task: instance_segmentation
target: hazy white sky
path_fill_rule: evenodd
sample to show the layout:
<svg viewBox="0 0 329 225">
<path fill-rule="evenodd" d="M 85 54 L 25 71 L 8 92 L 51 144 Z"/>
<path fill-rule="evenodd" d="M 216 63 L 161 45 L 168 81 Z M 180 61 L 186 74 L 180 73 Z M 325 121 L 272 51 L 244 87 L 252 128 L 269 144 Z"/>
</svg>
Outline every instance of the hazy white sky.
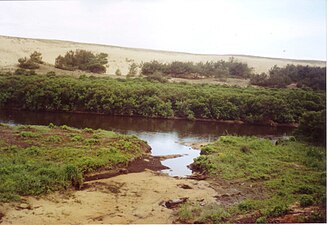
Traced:
<svg viewBox="0 0 329 225">
<path fill-rule="evenodd" d="M 0 35 L 67 40 L 115 45 L 129 47 L 145 48 L 196 53 L 219 54 L 243 54 L 274 57 L 326 60 L 326 0 L 321 0 L 108 0 L 88 1 L 0 1 Z"/>
</svg>

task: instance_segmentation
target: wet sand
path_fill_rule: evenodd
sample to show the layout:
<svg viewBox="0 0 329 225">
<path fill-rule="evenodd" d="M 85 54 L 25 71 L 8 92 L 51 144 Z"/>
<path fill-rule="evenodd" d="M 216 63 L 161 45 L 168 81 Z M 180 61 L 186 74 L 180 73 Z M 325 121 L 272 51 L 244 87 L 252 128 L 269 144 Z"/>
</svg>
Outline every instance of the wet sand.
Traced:
<svg viewBox="0 0 329 225">
<path fill-rule="evenodd" d="M 216 202 L 216 191 L 210 187 L 209 182 L 175 178 L 156 172 L 147 170 L 143 172 L 125 174 L 105 179 L 85 182 L 87 187 L 82 190 L 59 193 L 55 193 L 38 198 L 34 197 L 25 197 L 21 203 L 6 203 L 0 206 L 0 211 L 5 215 L 2 219 L 2 224 L 35 224 L 84 223 L 155 223 L 172 223 L 175 219 L 174 209 L 169 209 L 161 204 L 165 201 L 186 197 L 192 201 L 205 199 L 202 201 L 208 203 Z M 184 189 L 187 185 L 192 189 Z"/>
</svg>

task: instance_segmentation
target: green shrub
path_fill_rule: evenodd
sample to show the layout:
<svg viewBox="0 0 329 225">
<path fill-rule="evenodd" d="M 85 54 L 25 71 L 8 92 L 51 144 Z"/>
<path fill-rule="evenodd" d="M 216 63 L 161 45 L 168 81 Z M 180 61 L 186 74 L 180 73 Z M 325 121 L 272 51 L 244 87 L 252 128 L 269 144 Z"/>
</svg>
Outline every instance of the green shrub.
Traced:
<svg viewBox="0 0 329 225">
<path fill-rule="evenodd" d="M 53 123 L 49 123 L 48 127 L 51 128 L 55 128 L 56 127 Z"/>
<path fill-rule="evenodd" d="M 46 76 L 51 77 L 56 76 L 56 73 L 54 71 L 50 71 L 46 73 Z"/>
<path fill-rule="evenodd" d="M 37 64 L 41 64 L 43 63 L 41 53 L 35 51 L 31 54 L 29 59 L 25 57 L 24 58 L 20 58 L 18 59 L 19 65 L 17 65 L 21 68 L 26 69 L 37 69 L 41 67 Z"/>
<path fill-rule="evenodd" d="M 19 150 L 18 146 L 14 145 L 10 145 L 10 146 L 4 148 L 3 150 L 8 153 L 15 154 L 19 151 Z"/>
<path fill-rule="evenodd" d="M 295 193 L 302 194 L 313 194 L 315 191 L 314 187 L 313 187 L 309 185 L 302 185 L 304 186 L 300 186 L 295 192 Z"/>
<path fill-rule="evenodd" d="M 154 72 L 156 73 L 147 76 L 146 79 L 146 80 L 151 81 L 157 81 L 161 83 L 168 83 L 168 79 L 166 76 L 165 78 L 163 74 L 159 72 Z"/>
<path fill-rule="evenodd" d="M 59 127 L 61 128 L 59 129 L 65 130 L 69 130 L 69 127 L 67 125 L 63 125 Z"/>
<path fill-rule="evenodd" d="M 203 146 L 201 149 L 200 155 L 201 154 L 202 155 L 206 155 L 211 154 L 216 152 L 216 149 L 210 145 L 206 145 L 207 146 Z"/>
<path fill-rule="evenodd" d="M 94 145 L 99 143 L 99 140 L 91 138 L 92 139 L 86 139 L 84 142 L 85 144 L 89 146 L 90 145 Z"/>
<path fill-rule="evenodd" d="M 137 75 L 137 73 L 138 65 L 136 63 L 132 63 L 129 68 L 129 70 L 127 76 L 128 77 L 133 77 Z"/>
<path fill-rule="evenodd" d="M 27 147 L 26 151 L 28 155 L 33 156 L 37 156 L 41 154 L 41 151 L 39 147 L 35 146 L 32 146 L 28 148 Z"/>
<path fill-rule="evenodd" d="M 192 168 L 198 171 L 198 170 L 210 173 L 213 169 L 217 168 L 216 167 L 207 156 L 203 155 L 198 156 L 200 157 L 194 159 L 194 161 L 192 165 Z"/>
<path fill-rule="evenodd" d="M 265 73 L 259 74 L 254 74 L 251 78 L 250 83 L 256 85 L 267 87 L 271 87 L 284 88 L 288 85 L 293 83 L 297 83 L 297 87 L 299 88 L 319 90 L 326 90 L 326 67 L 312 67 L 308 65 L 305 66 L 301 65 L 295 65 L 289 64 L 282 68 L 276 66 L 272 67 L 269 71 L 269 77 Z"/>
<path fill-rule="evenodd" d="M 82 173 L 76 166 L 72 165 L 67 165 L 64 170 L 65 178 L 65 179 L 70 181 L 75 188 L 80 189 L 82 187 L 83 183 L 83 177 Z"/>
<path fill-rule="evenodd" d="M 303 222 L 307 223 L 325 223 L 326 221 L 326 215 L 325 213 L 317 212 L 312 212 L 310 216 L 309 217 L 309 218 L 305 219 L 307 220 Z"/>
<path fill-rule="evenodd" d="M 267 223 L 267 221 L 266 217 L 262 216 L 258 218 L 257 217 L 256 223 L 259 224 L 263 224 Z"/>
<path fill-rule="evenodd" d="M 16 69 L 14 73 L 16 75 L 22 75 L 29 76 L 36 75 L 36 72 L 33 70 L 29 70 L 18 68 L 20 69 Z"/>
<path fill-rule="evenodd" d="M 115 72 L 116 77 L 117 76 L 121 76 L 122 74 L 120 70 L 121 69 L 117 69 Z"/>
<path fill-rule="evenodd" d="M 24 131 L 20 133 L 20 136 L 24 138 L 34 138 L 39 137 L 39 134 L 34 133 L 29 131 Z"/>
<path fill-rule="evenodd" d="M 100 135 L 96 134 L 93 134 L 92 137 L 94 139 L 100 139 L 101 138 Z"/>
<path fill-rule="evenodd" d="M 303 208 L 304 207 L 310 206 L 314 204 L 314 200 L 312 196 L 308 195 L 303 195 L 300 199 L 300 204 Z"/>
<path fill-rule="evenodd" d="M 62 138 L 60 136 L 54 135 L 52 136 L 50 136 L 46 138 L 47 143 L 48 142 L 57 143 L 62 142 Z"/>
<path fill-rule="evenodd" d="M 321 111 L 315 112 L 305 112 L 302 117 L 298 129 L 296 130 L 296 134 L 300 136 L 302 140 L 307 140 L 307 141 L 319 144 L 325 145 L 326 141 L 326 112 L 327 111 L 323 110 Z"/>
<path fill-rule="evenodd" d="M 189 203 L 185 203 L 181 205 L 179 209 L 178 214 L 179 218 L 184 221 L 187 221 L 193 218 L 192 207 Z"/>
<path fill-rule="evenodd" d="M 224 223 L 227 218 L 231 216 L 229 212 L 223 208 L 218 206 L 219 205 L 210 205 L 207 209 L 203 211 L 200 220 L 199 218 L 200 222 L 205 223 L 213 223 L 217 224 L 220 223 Z"/>
<path fill-rule="evenodd" d="M 280 204 L 273 207 L 273 208 L 269 210 L 268 215 L 270 216 L 277 217 L 287 214 L 288 210 L 288 209 L 287 205 L 283 204 Z"/>
<path fill-rule="evenodd" d="M 19 65 L 20 68 L 27 69 L 37 69 L 41 67 L 36 63 L 31 60 L 26 58 L 25 56 L 24 58 L 20 58 L 18 59 Z"/>
<path fill-rule="evenodd" d="M 39 64 L 43 64 L 44 62 L 42 60 L 42 54 L 40 52 L 34 51 L 30 56 L 30 60 L 35 63 Z"/>
<path fill-rule="evenodd" d="M 66 53 L 64 57 L 60 55 L 56 58 L 55 63 L 55 67 L 60 69 L 69 70 L 71 71 L 79 69 L 79 70 L 86 71 L 94 73 L 104 73 L 106 72 L 106 68 L 104 65 L 108 63 L 107 59 L 108 55 L 108 54 L 104 53 L 96 54 L 96 55 L 89 51 L 83 50 L 77 50 L 74 52 L 75 51 L 70 51 Z"/>
<path fill-rule="evenodd" d="M 88 133 L 93 133 L 94 132 L 93 129 L 89 128 L 85 128 L 84 127 L 83 132 Z"/>
<path fill-rule="evenodd" d="M 73 135 L 70 140 L 73 141 L 77 142 L 82 140 L 82 137 L 79 135 Z"/>
<path fill-rule="evenodd" d="M 249 211 L 255 209 L 255 206 L 253 201 L 251 200 L 245 200 L 238 205 L 238 209 L 242 211 Z"/>
</svg>

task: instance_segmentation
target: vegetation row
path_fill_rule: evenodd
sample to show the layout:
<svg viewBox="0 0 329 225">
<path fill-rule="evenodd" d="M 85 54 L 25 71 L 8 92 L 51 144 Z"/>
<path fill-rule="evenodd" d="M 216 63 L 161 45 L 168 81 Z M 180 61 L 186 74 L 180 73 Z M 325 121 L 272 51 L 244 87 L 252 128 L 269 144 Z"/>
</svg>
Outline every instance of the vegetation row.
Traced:
<svg viewBox="0 0 329 225">
<path fill-rule="evenodd" d="M 318 112 L 325 109 L 325 92 L 308 91 L 304 90 L 270 89 L 229 87 L 214 85 L 198 85 L 175 83 L 163 83 L 147 81 L 142 79 L 118 79 L 87 77 L 83 76 L 79 78 L 35 75 L 28 76 L 2 75 L 0 79 L 0 108 L 11 108 L 36 111 L 78 111 L 100 113 L 115 115 L 138 116 L 164 118 L 170 118 L 177 117 L 191 119 L 239 120 L 251 123 L 299 123 L 303 114 L 311 111 Z"/>
<path fill-rule="evenodd" d="M 135 63 L 131 63 L 127 77 L 137 76 L 138 67 L 141 67 L 140 74 L 146 76 L 151 80 L 166 81 L 166 77 L 177 77 L 182 78 L 197 79 L 210 77 L 215 78 L 221 78 L 232 77 L 245 79 L 250 77 L 250 83 L 254 85 L 276 88 L 284 88 L 289 85 L 293 85 L 297 87 L 306 87 L 315 90 L 326 90 L 326 67 L 314 67 L 298 65 L 288 65 L 282 68 L 275 66 L 270 69 L 267 73 L 255 74 L 252 67 L 245 63 L 237 61 L 232 57 L 227 61 L 222 60 L 214 62 L 212 61 L 195 63 L 175 61 L 170 63 L 162 63 L 155 60 L 149 62 L 145 62 L 138 65 Z M 74 70 L 80 70 L 95 73 L 105 73 L 108 60 L 108 54 L 104 53 L 95 54 L 90 51 L 82 50 L 78 50 L 73 51 L 69 51 L 63 56 L 59 55 L 55 61 L 55 67 L 60 69 L 73 71 Z M 25 57 L 18 60 L 20 68 L 27 69 L 38 69 L 43 62 L 41 53 L 35 51 L 31 54 L 29 59 Z M 114 74 L 121 75 L 121 72 L 118 68 Z M 17 71 L 21 74 L 25 71 Z"/>
</svg>

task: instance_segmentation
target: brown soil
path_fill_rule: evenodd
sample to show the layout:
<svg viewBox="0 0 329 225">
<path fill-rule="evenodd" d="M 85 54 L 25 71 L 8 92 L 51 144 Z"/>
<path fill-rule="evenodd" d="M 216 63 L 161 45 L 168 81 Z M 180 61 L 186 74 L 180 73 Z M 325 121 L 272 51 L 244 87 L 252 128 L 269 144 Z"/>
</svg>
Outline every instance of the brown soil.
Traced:
<svg viewBox="0 0 329 225">
<path fill-rule="evenodd" d="M 306 207 L 304 208 L 299 206 L 299 204 L 295 204 L 295 205 L 290 206 L 289 210 L 287 214 L 279 217 L 273 218 L 269 218 L 268 221 L 270 223 L 323 223 L 327 221 L 325 221 L 326 213 L 326 209 L 322 207 L 318 206 L 312 206 Z"/>
<path fill-rule="evenodd" d="M 192 148 L 192 149 L 201 150 L 202 147 L 210 143 L 211 142 L 181 142 L 180 144 L 188 146 Z"/>
<path fill-rule="evenodd" d="M 32 144 L 21 140 L 21 139 L 18 134 L 12 133 L 11 130 L 4 129 L 0 129 L 0 136 L 2 141 L 3 141 L 10 146 L 16 146 L 20 147 L 25 148 L 32 146 Z"/>
<path fill-rule="evenodd" d="M 146 170 L 157 171 L 162 171 L 160 170 L 168 169 L 168 167 L 162 165 L 161 162 L 162 158 L 160 157 L 154 157 L 149 155 L 141 158 L 138 158 L 130 162 L 126 168 L 122 167 L 115 169 L 111 170 L 107 170 L 100 172 L 89 174 L 85 177 L 85 181 L 90 181 L 109 178 L 123 174 L 132 173 L 142 172 Z"/>
<path fill-rule="evenodd" d="M 256 182 L 251 183 L 236 181 L 227 181 L 222 179 L 216 178 L 216 180 L 207 179 L 213 189 L 217 191 L 218 195 L 215 196 L 218 202 L 223 205 L 227 206 L 236 204 L 237 202 L 241 202 L 242 200 L 250 198 L 255 199 L 263 199 L 267 197 L 267 195 L 265 189 L 261 183 L 254 183 Z"/>
</svg>

